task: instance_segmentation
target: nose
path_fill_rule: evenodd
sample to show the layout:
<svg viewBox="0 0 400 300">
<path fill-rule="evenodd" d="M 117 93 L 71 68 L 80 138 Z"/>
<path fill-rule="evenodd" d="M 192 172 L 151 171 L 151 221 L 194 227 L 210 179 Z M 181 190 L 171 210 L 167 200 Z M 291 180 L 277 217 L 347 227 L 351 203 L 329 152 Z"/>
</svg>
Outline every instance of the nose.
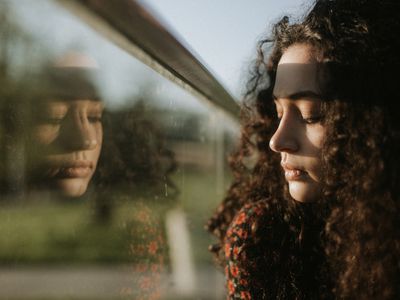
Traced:
<svg viewBox="0 0 400 300">
<path fill-rule="evenodd" d="M 86 116 L 79 116 L 72 117 L 70 121 L 70 126 L 66 126 L 64 134 L 64 146 L 72 150 L 91 150 L 97 147 L 99 142 L 96 129 L 93 126 L 88 120 Z"/>
<path fill-rule="evenodd" d="M 90 150 L 96 148 L 96 147 L 98 144 L 98 142 L 96 136 L 91 133 L 90 130 L 86 130 L 88 131 L 82 132 L 80 134 L 80 138 L 77 139 L 77 143 L 81 149 Z"/>
<path fill-rule="evenodd" d="M 77 132 L 75 139 L 75 146 L 80 149 L 88 150 L 95 149 L 98 144 L 97 135 L 96 136 L 96 131 L 92 128 L 87 120 L 84 120 L 79 126 L 78 124 L 79 130 L 78 129 Z"/>
<path fill-rule="evenodd" d="M 270 149 L 276 152 L 282 152 L 293 153 L 299 150 L 299 145 L 298 136 L 296 132 L 296 125 L 289 115 L 287 115 L 281 119 L 280 123 L 277 129 L 274 134 L 271 138 L 269 144 Z"/>
</svg>

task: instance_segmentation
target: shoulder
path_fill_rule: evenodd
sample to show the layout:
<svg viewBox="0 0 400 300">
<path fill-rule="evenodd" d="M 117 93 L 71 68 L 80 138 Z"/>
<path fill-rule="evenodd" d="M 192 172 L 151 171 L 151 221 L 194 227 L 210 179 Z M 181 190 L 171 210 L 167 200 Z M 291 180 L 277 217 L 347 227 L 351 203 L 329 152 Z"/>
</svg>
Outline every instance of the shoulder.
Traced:
<svg viewBox="0 0 400 300">
<path fill-rule="evenodd" d="M 229 226 L 227 230 L 225 239 L 225 243 L 239 243 L 251 240 L 251 239 L 255 238 L 254 234 L 260 229 L 260 226 L 263 227 L 273 224 L 276 217 L 270 211 L 268 203 L 264 201 L 258 201 L 258 202 L 246 204 L 236 215 L 233 219 Z"/>
<path fill-rule="evenodd" d="M 227 282 L 227 288 L 230 295 L 231 299 L 248 299 L 259 298 L 264 293 L 263 284 L 266 268 L 266 258 L 275 238 L 274 235 L 277 220 L 268 204 L 264 201 L 257 202 L 245 205 L 236 215 L 228 228 L 224 242 L 224 251 L 226 264 L 225 271 Z M 267 265 L 272 266 L 269 262 Z"/>
</svg>

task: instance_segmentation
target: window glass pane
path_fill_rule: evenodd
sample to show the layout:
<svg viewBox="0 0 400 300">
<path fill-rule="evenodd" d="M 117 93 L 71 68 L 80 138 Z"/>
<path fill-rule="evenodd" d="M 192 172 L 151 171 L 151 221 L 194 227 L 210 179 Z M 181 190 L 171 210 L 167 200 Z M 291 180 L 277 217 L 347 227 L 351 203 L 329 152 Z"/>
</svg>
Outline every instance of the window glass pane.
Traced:
<svg viewBox="0 0 400 300">
<path fill-rule="evenodd" d="M 225 157 L 231 151 L 238 131 L 236 123 L 220 111 L 181 89 L 111 43 L 54 1 L 4 0 L 0 2 L 0 191 L 0 299 L 119 299 L 123 298 L 164 299 L 220 299 L 224 298 L 224 285 L 221 272 L 217 270 L 207 249 L 213 241 L 203 228 L 222 196 L 230 180 Z"/>
</svg>

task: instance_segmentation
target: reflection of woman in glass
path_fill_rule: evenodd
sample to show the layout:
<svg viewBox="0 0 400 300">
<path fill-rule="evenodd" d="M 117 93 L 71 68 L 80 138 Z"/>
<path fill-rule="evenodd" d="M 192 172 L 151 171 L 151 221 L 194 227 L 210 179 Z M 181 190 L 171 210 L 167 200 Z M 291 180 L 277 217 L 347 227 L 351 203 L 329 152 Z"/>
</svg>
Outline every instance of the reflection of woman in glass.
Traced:
<svg viewBox="0 0 400 300">
<path fill-rule="evenodd" d="M 249 103 L 241 147 L 232 160 L 235 180 L 226 198 L 210 222 L 209 229 L 220 238 L 220 244 L 212 248 L 221 255 L 226 268 L 229 299 L 396 299 L 400 298 L 400 205 L 398 189 L 399 182 L 400 112 L 395 106 L 399 94 L 395 89 L 400 65 L 398 37 L 400 25 L 397 19 L 398 3 L 387 0 L 319 0 L 302 22 L 291 25 L 286 17 L 274 27 L 273 38 L 262 42 L 254 76 L 249 86 L 248 100 L 256 99 Z M 273 48 L 268 61 L 264 60 L 265 47 L 270 42 Z"/>
<path fill-rule="evenodd" d="M 54 67 L 51 67 L 46 75 L 47 79 L 45 83 L 49 85 L 45 92 L 47 93 L 34 109 L 34 120 L 30 142 L 32 146 L 30 160 L 31 170 L 30 175 L 35 183 L 50 188 L 64 196 L 71 197 L 76 197 L 84 194 L 95 171 L 102 145 L 102 117 L 103 105 L 98 96 L 95 88 L 88 75 L 94 63 L 86 56 L 75 54 L 70 54 L 59 60 Z"/>
</svg>

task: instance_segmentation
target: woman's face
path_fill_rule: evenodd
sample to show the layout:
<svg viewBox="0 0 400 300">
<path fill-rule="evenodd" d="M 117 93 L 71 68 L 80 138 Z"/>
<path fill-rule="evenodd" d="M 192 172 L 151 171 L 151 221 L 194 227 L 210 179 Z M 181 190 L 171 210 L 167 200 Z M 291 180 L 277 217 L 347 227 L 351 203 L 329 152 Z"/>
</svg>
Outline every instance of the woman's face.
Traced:
<svg viewBox="0 0 400 300">
<path fill-rule="evenodd" d="M 87 189 L 87 187 L 95 171 L 101 149 L 103 132 L 101 120 L 103 109 L 103 104 L 98 101 L 81 99 L 77 100 L 60 100 L 46 101 L 41 105 L 37 119 L 33 129 L 32 141 L 36 149 L 35 153 L 37 161 L 35 163 L 42 174 L 37 174 L 43 179 L 45 184 L 59 192 L 65 196 L 74 197 L 81 196 Z"/>
<path fill-rule="evenodd" d="M 321 195 L 321 149 L 325 134 L 325 130 L 321 122 L 321 98 L 317 81 L 309 80 L 314 76 L 310 76 L 318 62 L 310 46 L 303 44 L 295 44 L 287 49 L 282 56 L 278 65 L 278 73 L 274 90 L 274 100 L 278 117 L 280 121 L 279 126 L 270 141 L 270 149 L 281 154 L 281 163 L 289 189 L 290 195 L 299 202 L 313 202 Z"/>
</svg>

